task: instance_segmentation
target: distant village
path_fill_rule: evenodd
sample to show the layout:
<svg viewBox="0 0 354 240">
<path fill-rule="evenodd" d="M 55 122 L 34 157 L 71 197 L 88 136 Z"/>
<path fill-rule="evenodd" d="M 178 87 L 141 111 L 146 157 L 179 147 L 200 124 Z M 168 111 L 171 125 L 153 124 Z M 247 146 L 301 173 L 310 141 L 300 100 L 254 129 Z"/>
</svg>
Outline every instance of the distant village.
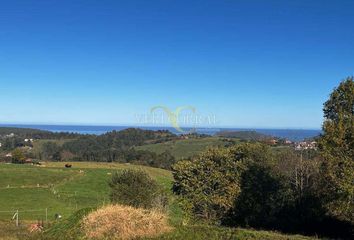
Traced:
<svg viewBox="0 0 354 240">
<path fill-rule="evenodd" d="M 313 140 L 294 141 L 291 141 L 287 139 L 273 139 L 275 138 L 267 140 L 265 142 L 270 145 L 287 146 L 293 147 L 294 149 L 298 151 L 305 150 L 317 150 L 317 142 Z"/>
<path fill-rule="evenodd" d="M 317 143 L 316 141 L 312 141 L 306 142 L 308 141 L 301 141 L 303 142 L 299 142 L 295 143 L 295 150 L 305 150 L 310 149 L 317 150 Z"/>
<path fill-rule="evenodd" d="M 4 135 L 0 135 L 0 152 L 2 153 L 0 156 L 0 161 L 10 162 L 13 157 L 13 152 L 8 150 L 6 144 L 7 141 L 7 144 L 9 139 L 11 143 L 12 144 L 18 147 L 24 153 L 30 153 L 33 147 L 32 143 L 34 142 L 34 139 L 30 138 L 21 138 L 15 134 L 13 133 L 9 133 L 11 134 Z M 28 157 L 24 159 L 24 163 L 34 163 L 33 159 L 34 158 Z"/>
</svg>

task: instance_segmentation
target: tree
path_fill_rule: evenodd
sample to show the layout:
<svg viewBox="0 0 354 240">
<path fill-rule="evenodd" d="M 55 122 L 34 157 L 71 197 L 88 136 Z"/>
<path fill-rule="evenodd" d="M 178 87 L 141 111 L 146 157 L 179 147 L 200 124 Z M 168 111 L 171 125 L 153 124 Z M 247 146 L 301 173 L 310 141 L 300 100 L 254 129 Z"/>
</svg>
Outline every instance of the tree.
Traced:
<svg viewBox="0 0 354 240">
<path fill-rule="evenodd" d="M 189 160 L 178 161 L 173 167 L 174 184 L 173 187 L 174 193 L 180 196 L 181 201 L 184 211 L 197 218 L 215 222 L 221 221 L 227 213 L 234 205 L 234 201 L 239 195 L 241 190 L 240 185 L 240 178 L 249 163 L 260 164 L 268 161 L 268 148 L 261 144 L 254 144 L 247 143 L 225 148 L 218 148 L 210 149 L 203 153 Z"/>
<path fill-rule="evenodd" d="M 157 155 L 152 164 L 149 164 L 152 166 L 165 169 L 171 170 L 171 166 L 176 162 L 175 158 L 169 151 L 165 151 L 162 153 Z"/>
<path fill-rule="evenodd" d="M 16 148 L 16 149 L 12 151 L 12 162 L 15 163 L 24 163 L 25 159 L 24 153 L 18 148 Z"/>
<path fill-rule="evenodd" d="M 12 136 L 14 137 L 9 137 L 5 138 L 3 142 L 2 143 L 2 149 L 10 151 L 14 150 L 15 148 L 24 146 L 24 140 L 17 136 Z"/>
<path fill-rule="evenodd" d="M 289 198 L 289 193 L 288 188 L 285 183 L 286 181 L 272 172 L 272 170 L 268 167 L 257 165 L 256 164 L 249 167 L 241 176 L 241 192 L 237 199 L 235 199 L 235 204 L 227 219 L 228 225 L 230 223 L 248 227 L 273 228 L 276 224 L 277 216 L 288 200 Z"/>
<path fill-rule="evenodd" d="M 310 193 L 314 193 L 317 186 L 317 182 L 319 174 L 319 168 L 320 160 L 318 155 L 315 150 L 310 149 L 306 150 L 297 151 L 292 149 L 279 149 L 276 154 L 277 163 L 274 170 L 287 178 L 290 186 L 294 194 L 297 199 L 301 199 L 304 195 Z"/>
<path fill-rule="evenodd" d="M 139 170 L 124 170 L 115 173 L 112 178 L 109 184 L 111 188 L 111 195 L 110 195 L 112 203 L 116 203 L 136 207 L 150 208 L 155 207 L 165 207 L 159 204 L 165 205 L 167 204 L 166 199 L 163 193 L 157 183 L 148 174 L 143 171 Z"/>
<path fill-rule="evenodd" d="M 332 92 L 328 101 L 324 105 L 324 115 L 325 119 L 323 125 L 323 134 L 320 139 L 319 146 L 322 154 L 325 160 L 321 168 L 323 196 L 328 210 L 331 214 L 345 220 L 349 220 L 354 223 L 354 84 L 353 77 L 350 77 L 340 83 L 338 87 Z"/>
<path fill-rule="evenodd" d="M 51 160 L 60 161 L 61 159 L 60 153 L 61 149 L 59 145 L 57 143 L 49 141 L 45 142 L 44 142 L 41 147 L 41 157 L 43 157 L 45 161 L 46 160 Z"/>
</svg>

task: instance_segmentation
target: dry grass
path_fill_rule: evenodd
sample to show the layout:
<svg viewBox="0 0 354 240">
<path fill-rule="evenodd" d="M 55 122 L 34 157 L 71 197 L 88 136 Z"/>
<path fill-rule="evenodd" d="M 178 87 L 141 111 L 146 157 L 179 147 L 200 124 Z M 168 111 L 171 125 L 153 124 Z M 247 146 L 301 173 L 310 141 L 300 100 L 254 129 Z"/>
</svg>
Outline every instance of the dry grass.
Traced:
<svg viewBox="0 0 354 240">
<path fill-rule="evenodd" d="M 156 210 L 149 210 L 120 205 L 109 205 L 87 215 L 83 220 L 83 229 L 87 238 L 92 239 L 120 239 L 124 240 L 133 239 L 144 237 L 153 237 L 167 232 L 171 230 L 168 224 L 168 220 L 166 215 Z"/>
</svg>

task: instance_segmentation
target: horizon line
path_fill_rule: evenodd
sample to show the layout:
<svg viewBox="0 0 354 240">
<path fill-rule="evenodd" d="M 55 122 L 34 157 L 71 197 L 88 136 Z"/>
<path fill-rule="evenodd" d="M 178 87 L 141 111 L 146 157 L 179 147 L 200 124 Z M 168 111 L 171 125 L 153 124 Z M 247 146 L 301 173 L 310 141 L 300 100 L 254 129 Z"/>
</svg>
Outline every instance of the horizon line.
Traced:
<svg viewBox="0 0 354 240">
<path fill-rule="evenodd" d="M 0 122 L 0 126 L 16 126 L 20 125 L 25 126 L 67 126 L 80 127 L 84 126 L 91 127 L 122 127 L 145 128 L 174 128 L 173 126 L 161 125 L 157 126 L 157 125 L 152 126 L 150 125 L 140 125 L 128 124 L 100 123 L 95 124 L 93 123 L 37 123 L 13 123 L 8 123 Z M 222 126 L 213 126 L 215 127 L 209 126 L 180 126 L 183 128 L 210 129 L 214 129 L 218 128 L 223 129 L 248 129 L 281 130 L 322 130 L 322 128 L 310 127 L 274 127 L 256 126 L 258 127 L 252 126 L 229 126 L 226 125 Z"/>
</svg>

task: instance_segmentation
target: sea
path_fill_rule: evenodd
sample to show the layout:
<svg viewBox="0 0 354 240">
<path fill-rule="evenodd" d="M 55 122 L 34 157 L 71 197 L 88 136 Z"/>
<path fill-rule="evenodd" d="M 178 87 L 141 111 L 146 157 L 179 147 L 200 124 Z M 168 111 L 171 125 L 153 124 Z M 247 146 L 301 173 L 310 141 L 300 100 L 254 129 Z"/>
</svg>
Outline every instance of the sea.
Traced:
<svg viewBox="0 0 354 240">
<path fill-rule="evenodd" d="M 44 130 L 54 132 L 69 132 L 83 134 L 89 134 L 100 135 L 114 130 L 118 131 L 133 127 L 136 128 L 140 128 L 146 130 L 168 130 L 173 133 L 178 134 L 182 134 L 173 127 L 169 127 L 131 126 L 104 126 L 82 125 L 51 125 L 29 124 L 0 124 L 0 127 L 7 127 L 28 128 Z M 201 134 L 214 135 L 220 131 L 253 131 L 275 137 L 280 138 L 287 139 L 291 141 L 300 141 L 320 135 L 323 132 L 319 129 L 275 129 L 253 128 L 196 128 L 195 131 Z M 188 132 L 194 129 L 191 128 L 183 128 L 184 132 Z"/>
</svg>

